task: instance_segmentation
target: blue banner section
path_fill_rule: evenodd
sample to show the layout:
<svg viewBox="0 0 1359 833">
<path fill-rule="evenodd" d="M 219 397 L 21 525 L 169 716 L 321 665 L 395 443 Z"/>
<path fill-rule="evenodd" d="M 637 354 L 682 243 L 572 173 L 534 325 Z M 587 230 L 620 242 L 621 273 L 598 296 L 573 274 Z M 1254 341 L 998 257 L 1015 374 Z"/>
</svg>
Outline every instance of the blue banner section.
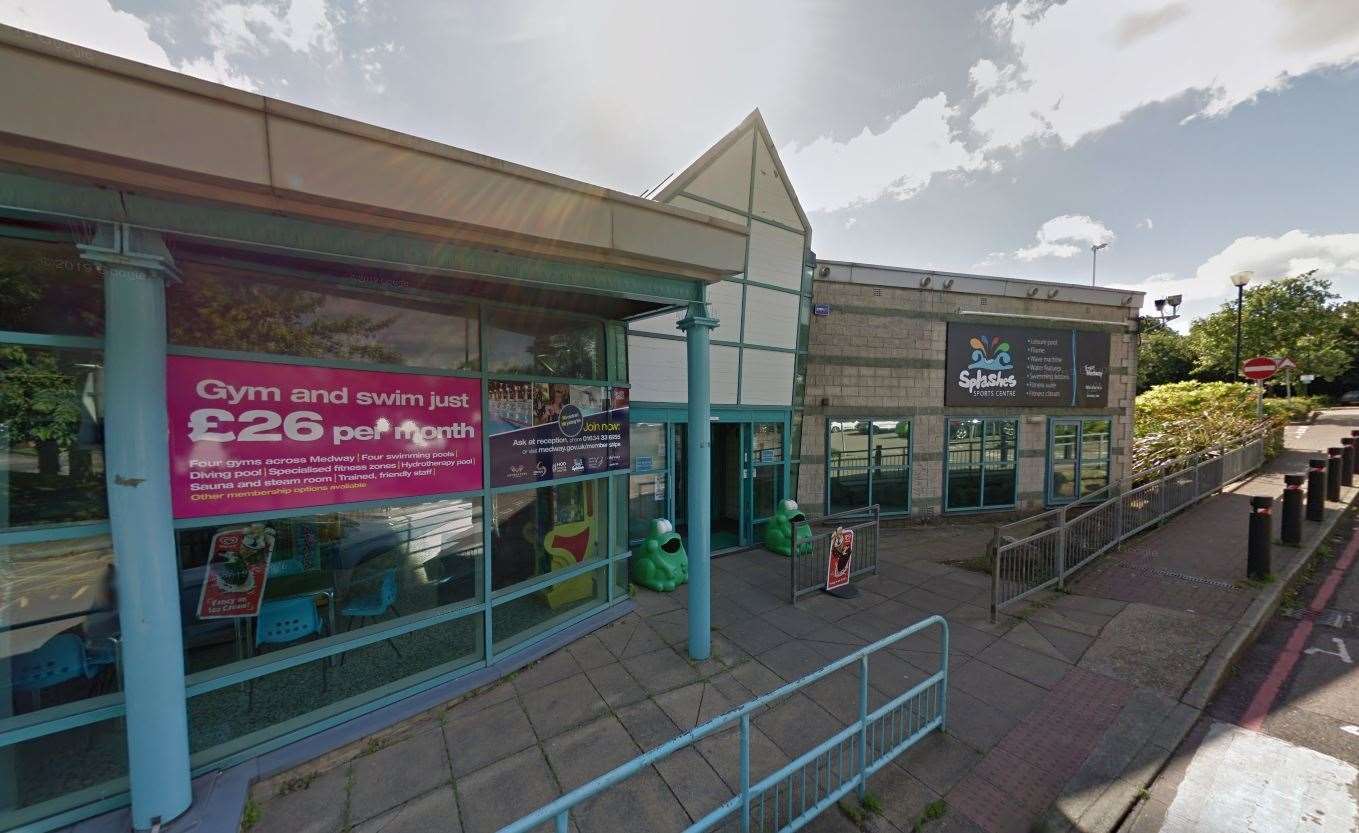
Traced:
<svg viewBox="0 0 1359 833">
<path fill-rule="evenodd" d="M 490 458 L 491 486 L 496 487 L 543 483 L 562 478 L 629 470 L 629 424 L 628 389 L 527 382 L 492 382 L 490 386 Z"/>
</svg>

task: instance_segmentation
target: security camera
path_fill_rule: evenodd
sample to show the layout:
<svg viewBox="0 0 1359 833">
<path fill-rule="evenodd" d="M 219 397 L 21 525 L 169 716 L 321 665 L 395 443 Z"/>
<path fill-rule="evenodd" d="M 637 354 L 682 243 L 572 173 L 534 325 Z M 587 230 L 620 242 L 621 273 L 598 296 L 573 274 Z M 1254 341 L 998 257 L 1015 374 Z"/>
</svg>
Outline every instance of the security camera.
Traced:
<svg viewBox="0 0 1359 833">
<path fill-rule="evenodd" d="M 1155 299 L 1154 304 L 1155 307 L 1158 312 L 1162 312 L 1167 302 L 1167 299 Z"/>
</svg>

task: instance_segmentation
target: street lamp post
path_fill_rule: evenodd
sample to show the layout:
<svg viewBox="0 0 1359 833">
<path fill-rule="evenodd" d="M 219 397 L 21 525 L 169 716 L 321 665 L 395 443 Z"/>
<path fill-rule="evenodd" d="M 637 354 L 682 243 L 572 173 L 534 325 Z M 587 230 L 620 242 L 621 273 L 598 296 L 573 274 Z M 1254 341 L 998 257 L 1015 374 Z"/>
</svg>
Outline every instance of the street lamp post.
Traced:
<svg viewBox="0 0 1359 833">
<path fill-rule="evenodd" d="M 1233 379 L 1240 375 L 1241 361 L 1242 321 L 1243 297 L 1245 287 L 1249 282 L 1254 274 L 1251 270 L 1237 272 L 1230 276 L 1231 283 L 1238 289 L 1235 352 L 1235 359 L 1233 373 Z"/>
<path fill-rule="evenodd" d="M 1091 248 L 1092 254 L 1092 272 L 1091 285 L 1096 286 L 1096 274 L 1097 254 L 1099 250 L 1106 248 L 1110 244 L 1107 242 L 1096 244 L 1092 244 Z"/>
</svg>

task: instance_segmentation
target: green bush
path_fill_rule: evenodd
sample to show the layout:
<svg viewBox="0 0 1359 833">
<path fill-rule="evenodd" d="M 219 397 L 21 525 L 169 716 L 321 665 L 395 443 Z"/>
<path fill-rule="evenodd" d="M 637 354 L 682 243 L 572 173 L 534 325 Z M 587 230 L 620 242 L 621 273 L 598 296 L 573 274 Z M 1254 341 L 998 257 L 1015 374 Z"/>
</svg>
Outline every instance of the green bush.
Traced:
<svg viewBox="0 0 1359 833">
<path fill-rule="evenodd" d="M 1325 407 L 1325 403 L 1318 397 L 1294 396 L 1291 400 L 1284 398 L 1265 398 L 1264 407 L 1267 415 L 1276 419 L 1281 419 L 1288 422 L 1303 422 L 1307 420 L 1311 412 Z"/>
<path fill-rule="evenodd" d="M 1214 382 L 1180 382 L 1153 387 L 1136 398 L 1133 458 L 1134 470 L 1140 471 L 1185 455 L 1205 450 L 1240 436 L 1258 424 L 1255 386 L 1242 383 Z M 1277 430 L 1288 421 L 1288 416 L 1271 409 L 1270 400 L 1266 400 L 1266 417 L 1274 426 L 1266 452 L 1271 456 L 1282 448 L 1282 432 Z"/>
</svg>

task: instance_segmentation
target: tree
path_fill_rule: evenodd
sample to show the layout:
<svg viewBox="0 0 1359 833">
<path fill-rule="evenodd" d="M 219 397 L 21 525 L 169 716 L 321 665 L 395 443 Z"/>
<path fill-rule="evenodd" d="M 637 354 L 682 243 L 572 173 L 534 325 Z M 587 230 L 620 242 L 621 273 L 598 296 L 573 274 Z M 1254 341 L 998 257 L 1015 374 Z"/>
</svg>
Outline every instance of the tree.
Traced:
<svg viewBox="0 0 1359 833">
<path fill-rule="evenodd" d="M 1141 393 L 1154 386 L 1189 380 L 1195 365 L 1195 355 L 1188 338 L 1172 329 L 1164 322 L 1151 318 L 1143 318 L 1141 325 L 1137 363 L 1137 391 Z"/>
<path fill-rule="evenodd" d="M 1242 360 L 1258 355 L 1291 357 L 1299 367 L 1298 373 L 1312 373 L 1322 379 L 1333 379 L 1351 367 L 1355 346 L 1343 329 L 1342 305 L 1333 303 L 1339 297 L 1332 292 L 1330 282 L 1317 276 L 1314 271 L 1270 282 L 1247 290 L 1244 296 L 1242 334 Z M 1228 301 L 1213 313 L 1193 323 L 1188 339 L 1196 358 L 1195 373 L 1234 380 L 1238 370 L 1233 366 L 1236 334 L 1236 302 Z"/>
</svg>

